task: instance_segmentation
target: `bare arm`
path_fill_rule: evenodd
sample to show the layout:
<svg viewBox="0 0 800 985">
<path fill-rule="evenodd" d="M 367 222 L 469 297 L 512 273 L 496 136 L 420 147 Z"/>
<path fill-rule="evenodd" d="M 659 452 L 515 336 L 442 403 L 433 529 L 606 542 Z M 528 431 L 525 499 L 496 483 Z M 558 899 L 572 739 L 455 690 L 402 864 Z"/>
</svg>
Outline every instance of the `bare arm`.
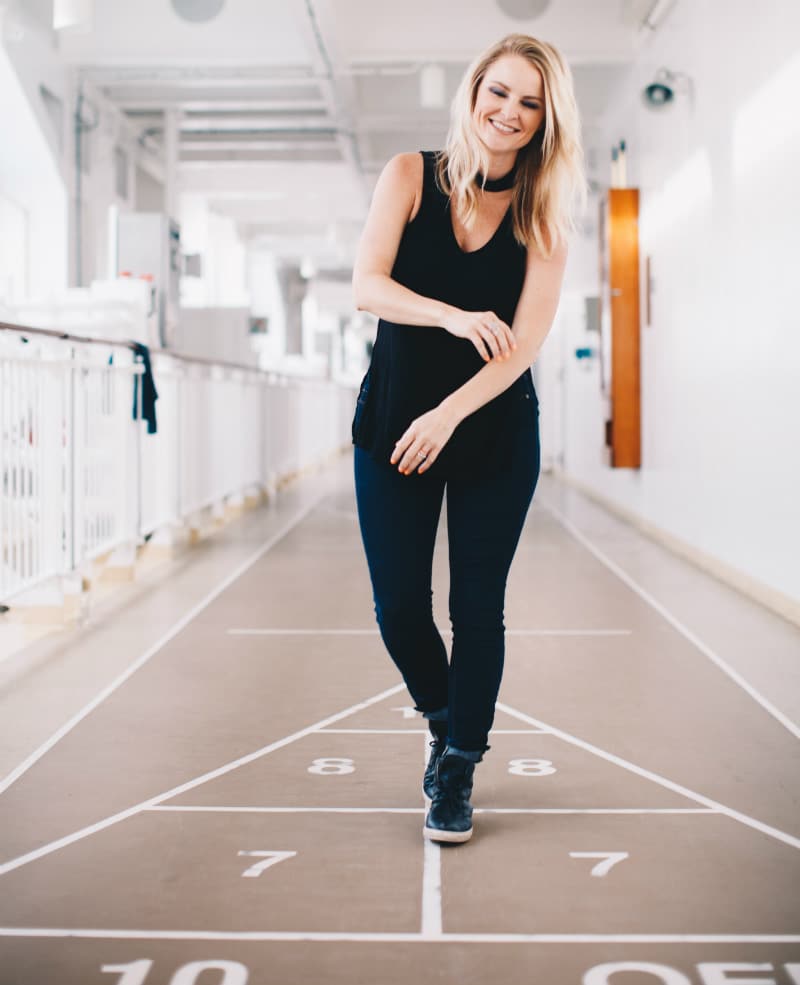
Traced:
<svg viewBox="0 0 800 985">
<path fill-rule="evenodd" d="M 377 182 L 369 212 L 361 238 L 354 267 L 353 282 L 354 301 L 358 310 L 367 310 L 379 317 L 402 324 L 442 328 L 454 335 L 471 341 L 485 361 L 493 358 L 508 359 L 516 344 L 510 328 L 492 312 L 467 312 L 438 300 L 423 296 L 394 281 L 391 276 L 400 242 L 407 223 L 416 215 L 423 183 L 423 160 L 419 153 L 398 154 L 388 162 Z"/>
<path fill-rule="evenodd" d="M 366 223 L 360 241 L 353 274 L 353 289 L 355 304 L 359 310 L 368 310 L 380 317 L 404 324 L 441 326 L 449 306 L 418 294 L 391 279 L 391 273 L 405 226 L 416 212 L 417 200 L 421 193 L 423 162 L 420 154 L 398 154 L 388 162 L 378 179 Z"/>
<path fill-rule="evenodd" d="M 545 260 L 532 245 L 529 249 L 523 288 L 513 322 L 513 331 L 518 344 L 516 350 L 508 360 L 501 362 L 493 360 L 445 399 L 439 406 L 449 409 L 459 422 L 505 390 L 530 367 L 535 360 L 552 326 L 558 306 L 568 252 L 566 243 L 562 243 L 555 250 L 550 260 Z"/>
</svg>

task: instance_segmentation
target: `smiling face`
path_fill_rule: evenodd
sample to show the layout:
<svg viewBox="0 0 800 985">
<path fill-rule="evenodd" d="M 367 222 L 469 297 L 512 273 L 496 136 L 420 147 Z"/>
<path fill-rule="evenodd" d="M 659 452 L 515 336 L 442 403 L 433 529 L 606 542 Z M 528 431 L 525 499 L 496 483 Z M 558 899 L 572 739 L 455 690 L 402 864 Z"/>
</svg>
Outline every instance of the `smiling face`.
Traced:
<svg viewBox="0 0 800 985">
<path fill-rule="evenodd" d="M 538 69 L 520 55 L 508 54 L 500 57 L 489 66 L 478 88 L 472 116 L 476 134 L 493 156 L 513 162 L 517 151 L 528 143 L 544 122 L 545 111 L 543 78 Z"/>
</svg>

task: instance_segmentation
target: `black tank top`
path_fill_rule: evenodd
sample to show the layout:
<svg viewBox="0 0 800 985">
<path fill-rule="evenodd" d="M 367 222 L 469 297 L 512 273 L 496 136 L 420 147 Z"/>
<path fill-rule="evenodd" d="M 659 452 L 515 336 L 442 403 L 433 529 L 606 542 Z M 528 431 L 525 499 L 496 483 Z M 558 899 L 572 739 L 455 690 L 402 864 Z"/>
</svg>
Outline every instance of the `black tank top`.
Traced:
<svg viewBox="0 0 800 985">
<path fill-rule="evenodd" d="M 435 173 L 437 152 L 422 152 L 424 166 L 422 196 L 418 213 L 404 229 L 391 277 L 414 292 L 469 311 L 492 311 L 511 326 L 523 285 L 527 251 L 515 241 L 510 207 L 492 238 L 479 249 L 467 253 L 459 247 L 452 228 L 449 197 L 439 187 Z M 395 445 L 413 419 L 430 410 L 486 365 L 471 341 L 459 338 L 439 327 L 399 324 L 380 318 L 369 367 L 361 383 L 352 425 L 353 444 L 368 451 L 376 460 L 388 463 Z M 415 471 L 408 478 L 464 476 L 501 469 L 508 465 L 513 429 L 519 422 L 520 396 L 536 399 L 530 368 L 512 386 L 462 420 L 434 463 L 421 475 Z"/>
</svg>

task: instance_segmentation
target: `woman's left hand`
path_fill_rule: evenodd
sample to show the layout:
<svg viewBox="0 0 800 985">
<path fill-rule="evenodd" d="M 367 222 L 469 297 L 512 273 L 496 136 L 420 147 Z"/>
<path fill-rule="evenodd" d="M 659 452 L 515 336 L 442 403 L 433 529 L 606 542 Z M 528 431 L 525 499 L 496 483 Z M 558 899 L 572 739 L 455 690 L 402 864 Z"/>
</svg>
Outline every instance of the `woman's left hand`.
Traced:
<svg viewBox="0 0 800 985">
<path fill-rule="evenodd" d="M 400 472 L 408 475 L 416 469 L 421 473 L 427 470 L 436 460 L 442 449 L 450 438 L 459 422 L 454 416 L 451 410 L 444 408 L 440 405 L 413 420 L 405 432 L 396 444 L 390 459 L 391 464 L 397 464 Z"/>
</svg>

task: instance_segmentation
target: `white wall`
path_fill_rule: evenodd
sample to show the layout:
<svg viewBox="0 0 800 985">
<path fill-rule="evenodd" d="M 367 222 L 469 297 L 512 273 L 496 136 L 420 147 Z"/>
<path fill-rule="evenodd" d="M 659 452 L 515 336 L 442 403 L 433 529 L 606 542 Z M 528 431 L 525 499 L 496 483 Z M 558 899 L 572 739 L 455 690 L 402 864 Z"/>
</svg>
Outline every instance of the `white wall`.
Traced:
<svg viewBox="0 0 800 985">
<path fill-rule="evenodd" d="M 69 79 L 52 54 L 48 40 L 25 18 L 0 4 L 0 130 L 4 135 L 0 148 L 0 194 L 24 213 L 27 230 L 27 290 L 34 295 L 46 298 L 67 285 L 67 229 L 68 191 L 61 168 L 69 139 L 59 146 L 58 132 L 47 115 L 38 89 L 41 83 L 66 103 L 69 97 Z"/>
<path fill-rule="evenodd" d="M 173 344 L 176 352 L 201 358 L 258 367 L 258 356 L 253 338 L 249 332 L 250 308 L 227 307 L 182 308 Z"/>
<path fill-rule="evenodd" d="M 565 351 L 566 395 L 563 448 L 565 473 L 592 491 L 672 537 L 789 600 L 800 600 L 800 438 L 800 320 L 795 289 L 800 251 L 798 247 L 800 151 L 800 4 L 766 0 L 756 6 L 741 0 L 681 0 L 642 52 L 606 118 L 607 147 L 625 137 L 629 150 L 628 184 L 640 188 L 640 248 L 642 276 L 645 256 L 650 254 L 654 283 L 651 326 L 645 325 L 642 304 L 642 469 L 614 471 L 603 464 L 603 421 L 597 361 L 588 374 L 571 353 L 577 345 L 597 344 L 583 329 L 582 310 L 573 301 L 583 293 L 597 293 L 596 254 L 587 262 L 587 241 L 580 239 L 571 259 L 564 304 L 540 368 L 544 386 L 555 388 L 560 353 Z M 639 95 L 661 65 L 690 74 L 694 82 L 694 100 L 681 95 L 667 112 L 645 110 Z"/>
<path fill-rule="evenodd" d="M 46 27 L 46 11 L 0 3 L 0 126 L 4 134 L 14 136 L 0 144 L 0 194 L 25 212 L 28 229 L 28 290 L 31 298 L 59 297 L 68 285 L 76 285 L 78 269 L 75 228 L 76 187 L 75 174 L 75 115 L 77 104 L 76 71 L 65 63 L 57 45 L 57 35 Z M 154 180 L 163 179 L 163 166 L 155 153 L 139 146 L 135 125 L 91 86 L 85 85 L 84 120 L 92 126 L 83 143 L 89 166 L 81 181 L 82 217 L 81 284 L 108 277 L 109 235 L 108 209 L 113 204 L 121 210 L 134 208 L 136 170 L 146 170 Z M 128 196 L 120 197 L 115 186 L 114 148 L 119 145 L 128 156 Z M 60 101 L 60 112 L 49 111 L 41 94 L 42 85 Z"/>
<path fill-rule="evenodd" d="M 268 333 L 260 341 L 260 365 L 263 369 L 279 366 L 286 349 L 286 312 L 277 275 L 276 258 L 268 252 L 251 249 L 247 255 L 247 278 L 253 316 L 266 317 L 268 321 Z"/>
<path fill-rule="evenodd" d="M 188 307 L 250 307 L 250 298 L 247 283 L 247 259 L 245 246 L 240 237 L 235 220 L 217 213 L 210 209 L 207 198 L 202 194 L 180 194 L 179 216 L 182 252 L 189 254 L 199 253 L 202 258 L 202 277 L 182 278 L 181 289 L 181 305 Z"/>
</svg>

